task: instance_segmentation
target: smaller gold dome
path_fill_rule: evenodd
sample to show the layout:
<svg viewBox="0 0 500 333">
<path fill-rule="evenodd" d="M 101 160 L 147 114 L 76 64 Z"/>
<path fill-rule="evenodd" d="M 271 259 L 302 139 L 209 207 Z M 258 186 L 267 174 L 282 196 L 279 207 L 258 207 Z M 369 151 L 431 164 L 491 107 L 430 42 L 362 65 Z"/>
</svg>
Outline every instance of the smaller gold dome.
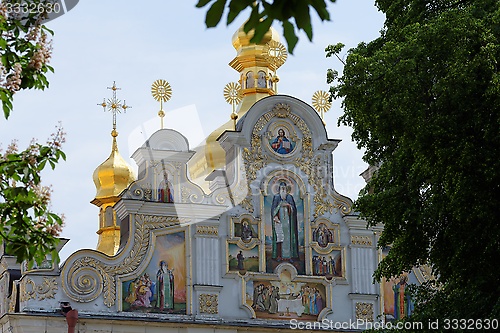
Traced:
<svg viewBox="0 0 500 333">
<path fill-rule="evenodd" d="M 270 41 L 274 40 L 278 42 L 280 41 L 279 33 L 275 29 L 271 27 L 265 34 L 262 39 L 258 44 L 251 43 L 250 40 L 254 35 L 254 30 L 250 30 L 247 35 L 244 30 L 244 23 L 233 35 L 232 40 L 232 44 L 234 48 L 238 51 L 240 49 L 245 46 L 258 45 L 264 45 Z"/>
<path fill-rule="evenodd" d="M 116 197 L 134 181 L 135 181 L 135 177 L 134 172 L 119 153 L 116 140 L 116 135 L 113 135 L 112 151 L 107 160 L 97 167 L 93 174 L 93 180 L 97 190 L 96 199 L 114 197 Z"/>
</svg>

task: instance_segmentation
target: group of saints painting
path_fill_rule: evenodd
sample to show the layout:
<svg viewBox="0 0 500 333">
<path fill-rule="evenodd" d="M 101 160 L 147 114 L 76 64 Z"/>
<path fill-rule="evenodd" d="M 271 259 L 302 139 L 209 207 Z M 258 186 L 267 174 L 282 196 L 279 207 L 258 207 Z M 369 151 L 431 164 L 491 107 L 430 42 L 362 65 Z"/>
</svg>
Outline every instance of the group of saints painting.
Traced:
<svg viewBox="0 0 500 333">
<path fill-rule="evenodd" d="M 125 299 L 125 302 L 129 304 L 130 309 L 147 308 L 170 312 L 174 309 L 174 279 L 173 269 L 169 269 L 167 263 L 164 261 L 160 261 L 159 268 L 153 281 L 147 273 L 145 273 L 134 280 L 130 282 Z"/>
<path fill-rule="evenodd" d="M 315 287 L 305 285 L 301 287 L 300 292 L 296 294 L 292 293 L 287 293 L 283 294 L 278 286 L 260 284 L 259 284 L 254 287 L 252 303 L 252 307 L 255 311 L 262 312 L 266 312 L 270 314 L 277 314 L 283 316 L 290 316 L 294 314 L 300 317 L 304 315 L 310 315 L 317 316 L 325 306 L 323 298 L 319 290 Z"/>
</svg>

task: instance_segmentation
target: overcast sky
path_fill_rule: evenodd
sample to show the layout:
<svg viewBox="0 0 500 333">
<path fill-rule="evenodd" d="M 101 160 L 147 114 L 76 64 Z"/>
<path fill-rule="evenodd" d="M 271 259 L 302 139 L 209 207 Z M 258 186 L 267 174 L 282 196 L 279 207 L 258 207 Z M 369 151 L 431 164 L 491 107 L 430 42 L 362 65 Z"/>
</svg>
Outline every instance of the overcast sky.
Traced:
<svg viewBox="0 0 500 333">
<path fill-rule="evenodd" d="M 207 29 L 204 24 L 206 9 L 195 9 L 196 0 L 175 1 L 171 0 L 128 1 L 118 0 L 84 0 L 66 14 L 48 23 L 48 27 L 54 31 L 52 65 L 56 72 L 49 75 L 50 88 L 44 91 L 24 91 L 15 95 L 13 111 L 8 121 L 0 118 L 0 142 L 4 148 L 13 139 L 18 139 L 20 148 L 24 148 L 33 137 L 44 143 L 60 120 L 67 134 L 67 141 L 63 147 L 68 159 L 43 176 L 43 183 L 53 185 L 53 211 L 66 215 L 66 222 L 62 236 L 71 239 L 61 253 L 63 259 L 79 248 L 96 248 L 99 208 L 89 203 L 97 194 L 92 179 L 93 170 L 108 157 L 111 149 L 112 116 L 96 104 L 111 97 L 111 91 L 106 89 L 115 82 L 120 89 L 117 97 L 133 107 L 125 113 L 117 115 L 118 143 L 121 155 L 136 169 L 135 163 L 129 157 L 146 139 L 151 127 L 159 129 L 159 121 L 156 115 L 160 105 L 151 96 L 151 84 L 158 79 L 164 79 L 171 83 L 173 91 L 172 99 L 163 107 L 166 112 L 165 127 L 180 130 L 190 141 L 191 147 L 195 147 L 200 140 L 229 119 L 232 107 L 224 102 L 223 93 L 224 84 L 238 80 L 238 73 L 227 65 L 237 55 L 231 43 L 232 36 L 246 18 L 241 17 L 228 27 L 223 24 L 216 28 Z M 334 58 L 326 59 L 324 50 L 327 45 L 342 42 L 349 48 L 363 41 L 368 42 L 377 37 L 383 25 L 383 16 L 370 0 L 338 0 L 337 4 L 328 4 L 333 20 L 321 24 L 312 11 L 314 35 L 312 44 L 302 32 L 294 53 L 279 70 L 279 93 L 293 96 L 310 104 L 313 93 L 318 90 L 328 90 L 325 73 L 329 67 L 342 71 L 341 63 Z M 349 128 L 337 125 L 337 119 L 341 115 L 340 102 L 336 101 L 326 116 L 328 136 L 333 139 L 343 139 L 334 153 L 335 186 L 338 192 L 354 199 L 365 182 L 359 175 L 367 166 L 361 159 L 362 155 L 350 138 L 351 132 Z"/>
</svg>

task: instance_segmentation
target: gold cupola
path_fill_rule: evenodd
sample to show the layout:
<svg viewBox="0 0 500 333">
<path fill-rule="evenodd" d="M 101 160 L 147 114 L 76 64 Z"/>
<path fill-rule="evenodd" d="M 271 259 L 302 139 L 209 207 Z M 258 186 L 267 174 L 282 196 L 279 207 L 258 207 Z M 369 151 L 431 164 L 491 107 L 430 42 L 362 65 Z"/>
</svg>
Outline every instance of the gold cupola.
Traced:
<svg viewBox="0 0 500 333">
<path fill-rule="evenodd" d="M 235 58 L 228 64 L 239 73 L 238 81 L 241 87 L 241 93 L 242 99 L 236 110 L 237 119 L 241 119 L 250 108 L 254 104 L 262 98 L 276 94 L 278 78 L 276 74 L 277 69 L 285 62 L 287 55 L 286 49 L 279 41 L 279 33 L 271 27 L 259 43 L 249 42 L 254 35 L 253 29 L 248 34 L 244 32 L 244 24 L 233 34 L 232 43 L 237 53 Z M 226 162 L 225 153 L 216 139 L 226 130 L 235 130 L 235 120 L 230 118 L 227 122 L 212 132 L 207 138 L 204 145 L 194 150 L 198 151 L 189 162 L 189 170 L 192 179 L 208 192 L 208 185 L 205 181 L 206 176 L 218 169 L 224 169 Z"/>
<path fill-rule="evenodd" d="M 254 35 L 253 29 L 247 35 L 244 31 L 244 24 L 234 34 L 232 38 L 232 44 L 237 52 L 237 56 L 228 64 L 240 74 L 239 82 L 241 86 L 242 101 L 237 111 L 240 119 L 244 115 L 254 103 L 263 98 L 277 93 L 277 83 L 279 80 L 276 74 L 277 69 L 285 62 L 287 55 L 286 48 L 279 42 L 279 34 L 274 28 L 270 28 L 259 43 L 255 44 L 250 41 Z"/>
<path fill-rule="evenodd" d="M 96 168 L 93 174 L 93 180 L 96 187 L 96 200 L 106 201 L 107 198 L 118 198 L 118 195 L 132 183 L 135 179 L 134 173 L 130 167 L 119 153 L 116 138 L 118 134 L 114 129 L 111 134 L 113 138 L 111 153 L 107 160 Z"/>
<path fill-rule="evenodd" d="M 136 179 L 133 171 L 120 154 L 118 149 L 117 140 L 118 133 L 116 130 L 116 114 L 121 110 L 127 110 L 128 106 L 116 99 L 116 90 L 118 89 L 114 83 L 111 88 L 113 91 L 113 98 L 100 104 L 106 111 L 106 106 L 113 114 L 113 129 L 111 133 L 112 139 L 112 146 L 111 153 L 107 159 L 94 170 L 93 179 L 96 189 L 96 197 L 90 202 L 100 208 L 99 217 L 98 241 L 97 250 L 111 256 L 115 255 L 119 249 L 120 241 L 120 225 L 117 220 L 116 213 L 113 208 L 116 203 L 120 200 L 120 193 L 126 189 Z"/>
</svg>

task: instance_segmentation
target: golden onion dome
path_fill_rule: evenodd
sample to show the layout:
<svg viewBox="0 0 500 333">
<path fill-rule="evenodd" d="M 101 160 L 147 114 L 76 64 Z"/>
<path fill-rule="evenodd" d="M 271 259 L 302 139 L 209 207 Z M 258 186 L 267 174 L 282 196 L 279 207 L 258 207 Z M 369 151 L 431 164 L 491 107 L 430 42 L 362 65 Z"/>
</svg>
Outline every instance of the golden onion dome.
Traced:
<svg viewBox="0 0 500 333">
<path fill-rule="evenodd" d="M 244 30 L 244 23 L 233 35 L 232 40 L 232 44 L 234 48 L 238 51 L 243 47 L 248 46 L 260 45 L 262 46 L 266 45 L 269 41 L 274 40 L 279 42 L 280 39 L 279 34 L 275 29 L 271 27 L 265 34 L 260 42 L 256 44 L 250 42 L 250 40 L 254 35 L 254 30 L 249 31 L 247 35 Z"/>
<path fill-rule="evenodd" d="M 93 174 L 93 180 L 97 190 L 96 199 L 114 197 L 116 197 L 134 181 L 135 181 L 135 177 L 134 172 L 119 153 L 116 140 L 117 132 L 113 130 L 112 134 L 113 138 L 112 149 L 111 153 L 107 160 L 97 167 Z"/>
</svg>

